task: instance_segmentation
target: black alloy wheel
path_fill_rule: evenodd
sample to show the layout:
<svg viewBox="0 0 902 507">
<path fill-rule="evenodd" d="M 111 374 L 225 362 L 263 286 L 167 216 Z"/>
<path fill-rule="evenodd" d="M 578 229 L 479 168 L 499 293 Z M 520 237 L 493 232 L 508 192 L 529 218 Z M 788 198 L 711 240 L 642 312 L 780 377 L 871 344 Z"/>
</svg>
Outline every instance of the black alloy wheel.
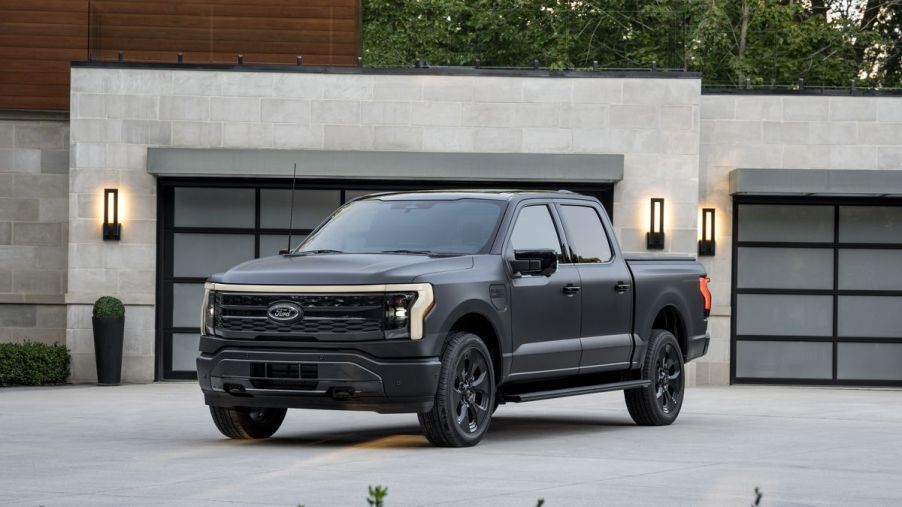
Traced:
<svg viewBox="0 0 902 507">
<path fill-rule="evenodd" d="M 663 353 L 656 358 L 655 391 L 656 398 L 666 415 L 678 409 L 681 404 L 683 387 L 682 376 L 682 360 L 676 347 L 669 343 L 665 343 Z"/>
<path fill-rule="evenodd" d="M 434 445 L 444 447 L 464 447 L 476 445 L 483 437 L 489 426 L 492 412 L 495 407 L 495 377 L 490 354 L 484 342 L 475 334 L 463 332 L 456 332 L 449 335 L 445 349 L 442 355 L 442 365 L 435 400 L 431 410 L 418 414 L 420 425 L 427 439 Z"/>
<path fill-rule="evenodd" d="M 465 351 L 458 364 L 454 381 L 454 388 L 452 392 L 452 405 L 457 415 L 457 424 L 467 433 L 474 433 L 490 414 L 489 409 L 494 405 L 489 403 L 492 397 L 487 389 L 489 373 L 486 359 L 478 349 L 472 348 Z"/>
<path fill-rule="evenodd" d="M 674 422 L 679 414 L 684 397 L 685 380 L 683 356 L 677 340 L 671 332 L 664 330 L 653 330 L 647 346 L 645 363 L 642 368 L 642 378 L 651 382 L 649 386 L 623 391 L 630 417 L 639 425 L 654 426 L 668 425 Z"/>
</svg>

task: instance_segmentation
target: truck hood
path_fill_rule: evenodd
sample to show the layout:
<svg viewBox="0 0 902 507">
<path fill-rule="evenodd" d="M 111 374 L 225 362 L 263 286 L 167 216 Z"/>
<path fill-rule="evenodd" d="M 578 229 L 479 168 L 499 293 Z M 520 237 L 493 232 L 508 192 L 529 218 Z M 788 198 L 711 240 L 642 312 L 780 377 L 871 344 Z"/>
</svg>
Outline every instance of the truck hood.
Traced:
<svg viewBox="0 0 902 507">
<path fill-rule="evenodd" d="M 414 282 L 419 277 L 433 273 L 469 269 L 473 266 L 473 256 L 441 257 L 431 257 L 423 255 L 391 254 L 320 254 L 304 256 L 275 256 L 256 259 L 240 264 L 225 272 L 212 275 L 209 280 L 216 283 L 253 285 L 359 285 Z"/>
</svg>

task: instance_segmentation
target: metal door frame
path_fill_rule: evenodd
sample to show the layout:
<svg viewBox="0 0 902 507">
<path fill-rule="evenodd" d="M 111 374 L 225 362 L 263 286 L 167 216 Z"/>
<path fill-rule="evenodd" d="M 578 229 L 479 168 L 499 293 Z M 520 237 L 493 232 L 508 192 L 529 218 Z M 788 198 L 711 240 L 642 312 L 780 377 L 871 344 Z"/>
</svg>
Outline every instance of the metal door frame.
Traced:
<svg viewBox="0 0 902 507">
<path fill-rule="evenodd" d="M 157 241 L 155 343 L 155 380 L 186 380 L 197 379 L 194 372 L 174 371 L 170 368 L 172 353 L 171 339 L 173 333 L 198 333 L 198 327 L 174 327 L 172 321 L 172 301 L 170 295 L 174 283 L 202 283 L 206 278 L 173 277 L 173 238 L 175 233 L 206 233 L 255 235 L 254 255 L 259 258 L 260 234 L 288 234 L 288 229 L 260 228 L 260 194 L 262 189 L 291 189 L 291 179 L 185 178 L 157 178 Z M 237 188 L 255 189 L 255 219 L 253 228 L 174 227 L 174 191 L 176 187 Z M 514 186 L 523 189 L 565 189 L 597 197 L 610 215 L 613 211 L 613 184 L 581 184 L 545 182 L 529 183 L 445 181 L 319 180 L 298 179 L 297 190 L 339 190 L 341 204 L 346 203 L 346 192 L 354 190 L 410 190 L 432 188 L 510 188 Z M 293 233 L 299 235 L 309 234 L 311 229 L 294 229 Z"/>
<path fill-rule="evenodd" d="M 839 243 L 839 207 L 844 206 L 902 206 L 902 198 L 878 198 L 793 196 L 746 196 L 736 195 L 733 200 L 732 235 L 731 300 L 730 384 L 833 385 L 842 386 L 902 386 L 901 380 L 837 379 L 838 343 L 902 343 L 902 338 L 872 337 L 838 337 L 838 296 L 902 296 L 902 290 L 839 290 L 839 249 L 883 249 L 902 250 L 902 243 Z M 833 250 L 833 289 L 741 289 L 737 288 L 738 268 L 738 251 L 739 247 L 752 248 L 829 248 Z M 799 336 L 737 335 L 737 294 L 812 295 L 832 295 L 832 336 Z M 833 206 L 833 241 L 820 243 L 739 241 L 739 206 L 755 204 L 788 205 L 809 205 Z M 832 343 L 832 379 L 823 379 L 736 377 L 737 355 L 737 341 L 771 341 Z"/>
</svg>

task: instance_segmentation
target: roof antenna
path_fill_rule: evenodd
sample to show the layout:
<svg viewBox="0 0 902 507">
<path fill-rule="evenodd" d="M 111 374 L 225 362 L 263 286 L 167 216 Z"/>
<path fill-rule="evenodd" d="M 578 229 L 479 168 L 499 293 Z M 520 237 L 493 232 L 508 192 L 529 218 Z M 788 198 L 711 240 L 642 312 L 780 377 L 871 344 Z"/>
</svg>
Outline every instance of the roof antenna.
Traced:
<svg viewBox="0 0 902 507">
<path fill-rule="evenodd" d="M 287 250 L 284 250 L 286 254 L 290 253 L 292 249 L 291 247 L 293 227 L 293 214 L 294 206 L 295 186 L 297 165 L 298 164 L 294 163 L 291 188 L 290 199 L 289 221 L 289 225 Z"/>
</svg>

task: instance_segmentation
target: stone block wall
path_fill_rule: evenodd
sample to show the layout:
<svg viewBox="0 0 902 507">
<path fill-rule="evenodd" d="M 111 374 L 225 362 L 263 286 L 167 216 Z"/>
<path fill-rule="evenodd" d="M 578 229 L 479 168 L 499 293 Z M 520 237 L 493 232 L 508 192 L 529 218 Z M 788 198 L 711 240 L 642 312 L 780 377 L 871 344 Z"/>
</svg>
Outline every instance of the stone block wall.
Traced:
<svg viewBox="0 0 902 507">
<path fill-rule="evenodd" d="M 863 97 L 703 95 L 701 99 L 700 180 L 699 207 L 714 207 L 717 211 L 717 256 L 702 259 L 711 277 L 715 304 L 710 326 L 713 339 L 707 357 L 697 365 L 697 378 L 700 383 L 724 384 L 729 382 L 732 218 L 732 199 L 729 193 L 728 173 L 736 168 L 902 170 L 902 99 L 895 97 Z"/>
<path fill-rule="evenodd" d="M 133 364 L 132 380 L 152 381 L 153 369 L 156 244 L 156 180 L 146 172 L 147 147 L 240 148 L 429 151 L 438 152 L 577 153 L 624 154 L 624 179 L 614 187 L 614 222 L 626 251 L 644 251 L 650 197 L 667 198 L 665 225 L 669 236 L 665 252 L 687 254 L 695 251 L 698 196 L 698 162 L 700 81 L 696 78 L 572 78 L 284 73 L 76 67 L 72 69 L 71 132 L 73 160 L 69 183 L 72 212 L 69 222 L 68 342 L 74 353 L 73 381 L 90 381 L 93 377 L 93 354 L 87 320 L 92 299 L 104 294 L 117 295 L 126 302 L 126 364 Z M 119 187 L 124 201 L 122 242 L 103 242 L 100 238 L 99 200 L 104 186 Z"/>
<path fill-rule="evenodd" d="M 8 112 L 0 112 L 0 342 L 19 342 L 27 340 L 49 343 L 65 343 L 66 313 L 64 302 L 66 286 L 68 231 L 68 211 L 69 125 L 67 115 Z"/>
</svg>

